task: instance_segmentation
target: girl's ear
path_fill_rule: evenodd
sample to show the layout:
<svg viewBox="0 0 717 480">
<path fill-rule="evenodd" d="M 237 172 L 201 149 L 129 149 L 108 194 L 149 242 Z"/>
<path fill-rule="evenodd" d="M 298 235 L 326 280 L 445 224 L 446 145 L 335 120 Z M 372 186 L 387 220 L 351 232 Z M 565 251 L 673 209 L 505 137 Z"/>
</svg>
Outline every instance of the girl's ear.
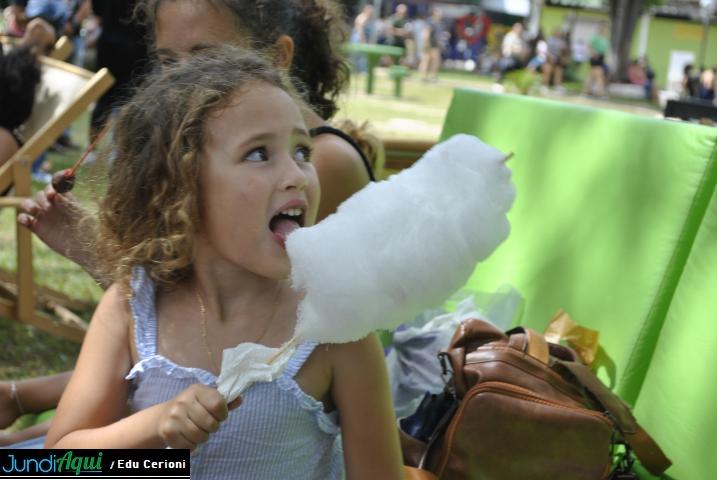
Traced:
<svg viewBox="0 0 717 480">
<path fill-rule="evenodd" d="M 294 42 L 292 38 L 287 35 L 281 35 L 277 40 L 275 44 L 275 62 L 277 67 L 283 70 L 287 70 L 288 71 L 293 61 L 294 51 Z"/>
</svg>

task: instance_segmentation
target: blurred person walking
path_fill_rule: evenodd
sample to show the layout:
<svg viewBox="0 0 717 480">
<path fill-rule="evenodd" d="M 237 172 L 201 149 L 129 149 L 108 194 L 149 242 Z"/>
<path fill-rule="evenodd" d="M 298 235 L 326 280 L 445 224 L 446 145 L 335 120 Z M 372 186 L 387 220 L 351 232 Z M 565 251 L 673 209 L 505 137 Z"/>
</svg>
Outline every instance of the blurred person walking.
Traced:
<svg viewBox="0 0 717 480">
<path fill-rule="evenodd" d="M 423 39 L 422 44 L 423 48 L 419 70 L 424 81 L 438 81 L 438 74 L 442 61 L 441 47 L 442 43 L 442 39 L 445 29 L 443 23 L 443 14 L 440 9 L 434 7 L 431 16 L 422 32 Z"/>
<path fill-rule="evenodd" d="M 567 66 L 568 54 L 568 45 L 563 32 L 560 28 L 556 28 L 546 42 L 548 50 L 547 59 L 543 67 L 543 86 L 548 87 L 553 86 L 556 91 L 561 92 L 565 92 L 562 85 L 564 68 Z"/>
<path fill-rule="evenodd" d="M 605 97 L 607 96 L 607 66 L 605 62 L 606 55 L 610 45 L 608 38 L 608 27 L 606 23 L 603 23 L 598 31 L 592 37 L 589 45 L 591 53 L 590 60 L 591 71 L 589 75 L 586 79 L 584 86 L 584 94 Z"/>
</svg>

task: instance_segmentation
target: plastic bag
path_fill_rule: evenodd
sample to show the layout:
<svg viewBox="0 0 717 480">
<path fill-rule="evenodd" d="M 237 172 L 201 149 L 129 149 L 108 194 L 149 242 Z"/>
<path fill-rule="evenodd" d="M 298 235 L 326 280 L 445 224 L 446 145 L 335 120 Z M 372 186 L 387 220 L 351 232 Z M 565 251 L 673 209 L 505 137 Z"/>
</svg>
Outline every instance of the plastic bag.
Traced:
<svg viewBox="0 0 717 480">
<path fill-rule="evenodd" d="M 444 387 L 440 365 L 437 358 L 438 353 L 448 346 L 457 326 L 464 320 L 471 318 L 477 318 L 490 322 L 502 330 L 507 330 L 512 324 L 517 322 L 522 311 L 523 298 L 514 287 L 505 286 L 492 293 L 484 292 L 460 292 L 453 296 L 453 300 L 458 302 L 454 312 L 438 314 L 434 311 L 420 315 L 410 324 L 399 327 L 393 334 L 393 343 L 386 356 L 389 377 L 396 415 L 400 418 L 409 415 L 415 411 L 426 392 L 434 394 L 440 393 Z"/>
</svg>

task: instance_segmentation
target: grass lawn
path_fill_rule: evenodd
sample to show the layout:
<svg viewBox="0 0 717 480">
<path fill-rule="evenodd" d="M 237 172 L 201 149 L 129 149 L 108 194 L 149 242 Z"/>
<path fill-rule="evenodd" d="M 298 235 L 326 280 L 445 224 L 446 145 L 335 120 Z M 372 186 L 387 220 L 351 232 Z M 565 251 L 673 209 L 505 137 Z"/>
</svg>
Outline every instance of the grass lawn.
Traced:
<svg viewBox="0 0 717 480">
<path fill-rule="evenodd" d="M 50 374 L 72 368 L 79 352 L 79 346 L 73 342 L 52 336 L 29 326 L 5 319 L 0 318 L 0 379 L 13 378 Z M 97 301 L 101 295 L 101 290 L 89 276 L 77 265 L 52 251 L 35 237 L 33 243 L 34 267 L 34 277 L 37 284 L 50 287 L 76 298 Z M 0 268 L 14 271 L 16 262 L 15 253 L 15 209 L 0 209 Z M 71 166 L 81 153 L 87 142 L 88 115 L 84 113 L 72 128 L 72 139 L 82 148 L 61 153 L 50 153 L 54 171 Z M 83 184 L 80 175 L 75 193 L 81 198 L 88 198 L 90 194 Z M 38 191 L 45 186 L 33 181 L 33 190 Z M 85 312 L 88 316 L 92 312 Z"/>
<path fill-rule="evenodd" d="M 404 80 L 403 97 L 399 99 L 393 98 L 393 84 L 384 69 L 378 69 L 374 96 L 364 94 L 366 75 L 356 75 L 349 91 L 340 102 L 340 111 L 336 118 L 350 118 L 357 122 L 369 120 L 375 132 L 384 139 L 389 137 L 436 140 L 439 136 L 454 87 L 470 87 L 488 90 L 493 88 L 493 79 L 460 72 L 441 72 L 439 83 L 423 83 L 416 72 Z M 71 342 L 49 336 L 32 328 L 0 318 L 0 378 L 18 378 L 58 372 L 72 367 L 78 352 L 78 346 Z M 74 297 L 97 301 L 102 292 L 80 268 L 51 251 L 35 238 L 34 245 L 35 280 L 40 284 L 52 287 Z M 14 210 L 3 208 L 0 212 L 0 268 L 15 270 L 15 231 Z M 605 108 L 615 108 L 645 115 L 655 115 L 658 110 L 645 102 L 592 100 L 574 95 L 555 97 L 562 100 Z M 83 148 L 87 142 L 88 117 L 86 113 L 72 126 L 73 140 Z M 52 153 L 53 171 L 70 166 L 80 154 L 80 149 L 62 154 Z M 81 170 L 75 192 L 82 199 L 88 200 L 92 196 L 84 185 Z M 569 92 L 579 92 L 580 85 L 567 85 Z M 33 184 L 36 191 L 44 187 L 39 184 Z"/>
</svg>

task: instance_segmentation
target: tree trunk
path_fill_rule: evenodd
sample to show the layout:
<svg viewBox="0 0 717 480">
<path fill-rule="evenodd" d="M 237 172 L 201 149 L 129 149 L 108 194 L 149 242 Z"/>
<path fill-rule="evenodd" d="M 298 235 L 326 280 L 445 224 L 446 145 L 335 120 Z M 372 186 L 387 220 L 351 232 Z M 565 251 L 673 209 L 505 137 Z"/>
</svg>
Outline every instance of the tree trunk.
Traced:
<svg viewBox="0 0 717 480">
<path fill-rule="evenodd" d="M 541 26 L 540 24 L 542 8 L 545 0 L 532 0 L 531 3 L 530 12 L 527 23 L 526 27 L 529 34 L 531 38 L 535 38 L 539 31 Z M 546 38 L 549 36 L 549 32 L 545 32 Z"/>
<path fill-rule="evenodd" d="M 614 62 L 612 74 L 614 79 L 620 81 L 626 80 L 627 76 L 627 71 L 630 60 L 630 53 L 634 31 L 636 26 L 645 6 L 645 0 L 609 0 L 611 30 L 610 35 L 611 51 Z"/>
</svg>

